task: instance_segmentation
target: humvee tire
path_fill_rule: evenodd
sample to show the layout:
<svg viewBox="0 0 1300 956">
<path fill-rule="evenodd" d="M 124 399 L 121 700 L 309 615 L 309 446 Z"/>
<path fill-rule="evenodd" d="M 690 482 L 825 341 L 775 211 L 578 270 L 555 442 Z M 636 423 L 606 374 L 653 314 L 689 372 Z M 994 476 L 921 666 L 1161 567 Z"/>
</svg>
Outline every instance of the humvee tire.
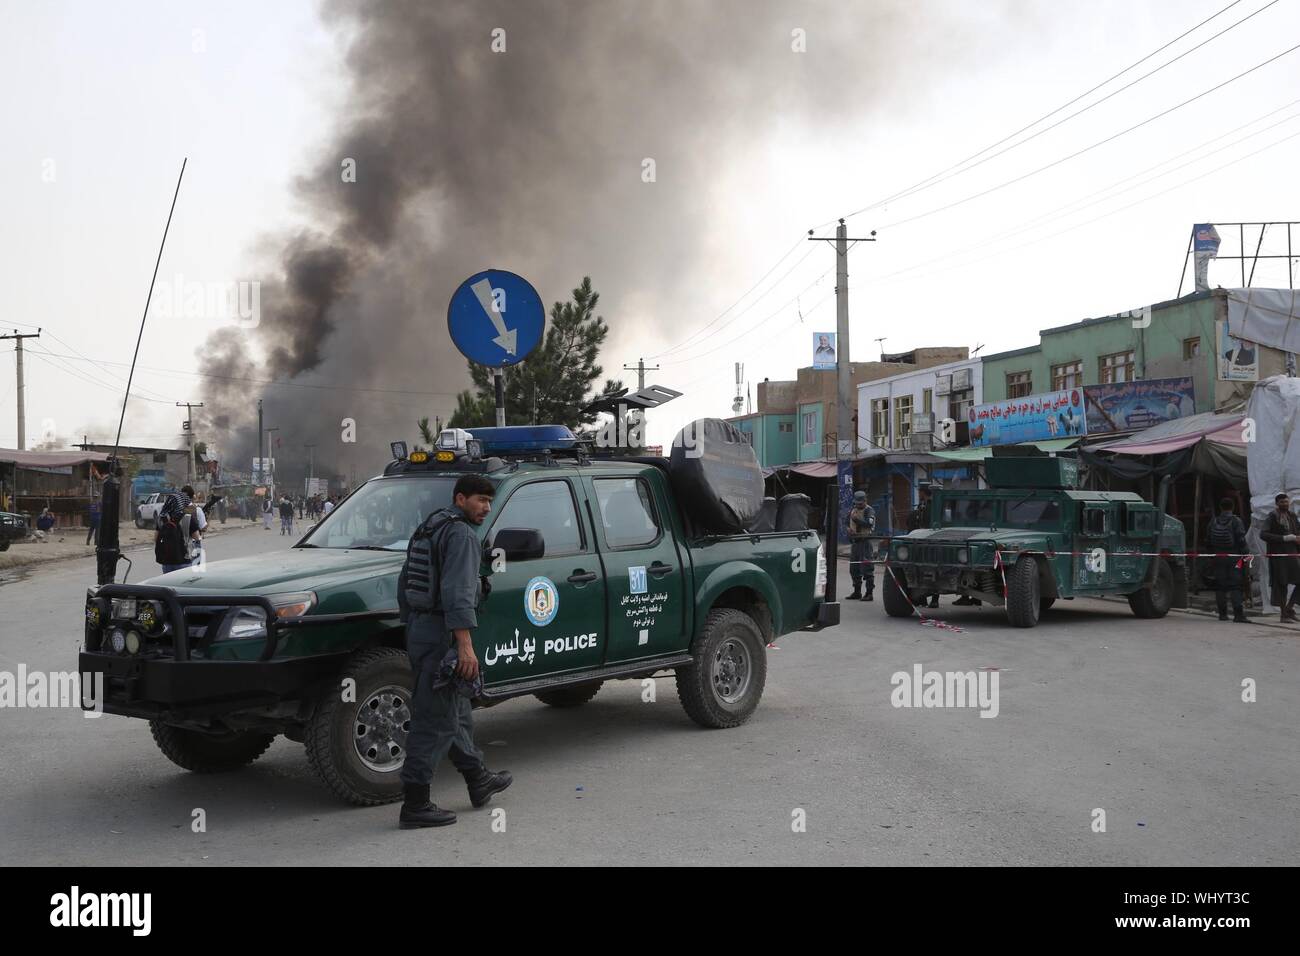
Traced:
<svg viewBox="0 0 1300 956">
<path fill-rule="evenodd" d="M 1171 608 L 1173 599 L 1173 575 L 1167 562 L 1161 558 L 1154 558 L 1157 563 L 1156 572 L 1150 587 L 1144 587 L 1128 596 L 1128 600 L 1133 613 L 1140 618 L 1163 618 Z"/>
<path fill-rule="evenodd" d="M 679 699 L 688 716 L 698 724 L 710 728 L 724 728 L 737 726 L 745 722 L 757 707 L 764 688 L 766 673 L 766 646 L 757 623 L 745 612 L 730 608 L 713 608 L 708 614 L 693 647 L 694 665 L 677 671 L 675 675 Z"/>
<path fill-rule="evenodd" d="M 1022 556 L 1010 570 L 1006 572 L 1006 607 L 1008 619 L 1013 626 L 1026 628 L 1035 626 L 1039 620 L 1041 596 L 1038 564 L 1032 556 Z"/>
<path fill-rule="evenodd" d="M 536 698 L 547 705 L 558 708 L 571 708 L 583 705 L 595 697 L 604 681 L 595 682 L 560 688 L 535 694 Z"/>
<path fill-rule="evenodd" d="M 0 540 L 0 552 L 7 551 L 10 545 L 10 539 L 4 538 Z"/>
<path fill-rule="evenodd" d="M 330 790 L 345 801 L 360 806 L 375 806 L 401 799 L 404 791 L 399 772 L 405 758 L 406 737 L 410 721 L 410 703 L 414 679 L 406 652 L 397 648 L 373 647 L 356 651 L 343 667 L 338 680 L 321 694 L 308 725 L 304 741 L 309 764 Z M 342 682 L 349 678 L 355 681 L 355 700 L 343 701 Z"/>
<path fill-rule="evenodd" d="M 895 574 L 887 567 L 883 576 L 883 603 L 887 616 L 902 618 L 911 616 L 915 613 L 912 604 L 897 582 Z"/>
<path fill-rule="evenodd" d="M 158 720 L 151 720 L 149 724 L 152 735 L 161 752 L 176 765 L 196 773 L 210 773 L 230 771 L 252 763 L 266 751 L 274 740 L 275 734 L 252 732 L 234 732 L 218 735 L 207 734 L 194 730 L 173 726 Z"/>
</svg>

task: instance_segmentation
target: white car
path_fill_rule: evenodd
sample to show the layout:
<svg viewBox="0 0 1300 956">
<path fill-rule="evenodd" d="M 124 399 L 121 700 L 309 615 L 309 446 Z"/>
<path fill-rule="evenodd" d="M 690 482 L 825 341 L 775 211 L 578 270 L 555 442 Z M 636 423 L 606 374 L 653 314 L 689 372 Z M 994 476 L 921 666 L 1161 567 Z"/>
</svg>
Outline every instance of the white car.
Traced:
<svg viewBox="0 0 1300 956">
<path fill-rule="evenodd" d="M 138 504 L 136 510 L 135 523 L 137 528 L 146 528 L 155 525 L 157 515 L 166 501 L 170 493 L 156 493 L 148 496 Z"/>
</svg>

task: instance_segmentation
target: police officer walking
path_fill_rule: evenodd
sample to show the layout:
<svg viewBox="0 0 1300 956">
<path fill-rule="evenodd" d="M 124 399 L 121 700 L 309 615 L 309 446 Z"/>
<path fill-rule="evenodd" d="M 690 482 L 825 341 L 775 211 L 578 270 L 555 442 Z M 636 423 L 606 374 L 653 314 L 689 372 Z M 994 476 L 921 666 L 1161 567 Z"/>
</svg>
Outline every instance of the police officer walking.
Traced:
<svg viewBox="0 0 1300 956">
<path fill-rule="evenodd" d="M 874 529 L 876 521 L 874 509 L 869 505 L 865 491 L 859 490 L 854 493 L 854 503 L 848 518 L 848 531 L 850 543 L 850 572 L 853 588 L 847 599 L 872 601 L 874 590 L 874 571 L 871 561 L 871 548 L 870 535 Z M 865 582 L 865 595 L 862 590 Z"/>
<path fill-rule="evenodd" d="M 405 762 L 400 773 L 405 792 L 398 825 L 403 829 L 455 824 L 457 815 L 430 802 L 431 779 L 439 762 L 445 754 L 466 780 L 472 805 L 477 809 L 513 783 L 509 772 L 489 772 L 473 740 L 471 698 L 482 691 L 479 663 L 471 641 L 471 632 L 477 625 L 476 612 L 486 594 L 486 579 L 480 575 L 481 550 L 472 526 L 480 526 L 490 512 L 495 486 L 481 475 L 464 475 L 455 483 L 452 506 L 431 513 L 412 535 L 398 587 L 399 604 L 406 627 L 407 650 L 415 676 Z"/>
</svg>

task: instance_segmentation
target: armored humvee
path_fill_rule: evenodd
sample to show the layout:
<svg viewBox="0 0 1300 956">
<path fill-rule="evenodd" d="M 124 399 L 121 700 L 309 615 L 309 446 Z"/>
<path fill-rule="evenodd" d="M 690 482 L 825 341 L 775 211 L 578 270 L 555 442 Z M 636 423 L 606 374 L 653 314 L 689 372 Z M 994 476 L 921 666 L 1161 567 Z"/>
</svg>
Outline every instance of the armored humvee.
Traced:
<svg viewBox="0 0 1300 956">
<path fill-rule="evenodd" d="M 1032 627 L 1059 597 L 1125 595 L 1137 617 L 1160 618 L 1172 607 L 1187 607 L 1183 525 L 1163 512 L 1167 483 L 1163 485 L 1158 506 L 1133 493 L 1077 490 L 1078 462 L 1070 457 L 992 457 L 986 461 L 987 490 L 936 490 L 932 497 L 929 526 L 890 541 L 883 584 L 885 612 L 893 617 L 913 615 L 914 605 L 934 594 L 960 594 L 1006 609 L 1008 621 L 1016 627 Z"/>
</svg>

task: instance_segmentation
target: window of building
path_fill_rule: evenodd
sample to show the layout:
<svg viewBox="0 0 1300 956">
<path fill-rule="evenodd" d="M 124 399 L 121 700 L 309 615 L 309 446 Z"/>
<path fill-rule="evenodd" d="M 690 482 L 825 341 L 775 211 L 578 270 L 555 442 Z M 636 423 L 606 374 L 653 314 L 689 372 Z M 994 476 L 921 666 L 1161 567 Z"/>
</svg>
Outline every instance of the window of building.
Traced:
<svg viewBox="0 0 1300 956">
<path fill-rule="evenodd" d="M 816 433 L 816 414 L 812 412 L 802 414 L 802 420 L 803 444 L 807 445 L 816 444 L 818 440 Z"/>
<path fill-rule="evenodd" d="M 872 417 L 872 441 L 878 446 L 887 447 L 889 434 L 889 399 L 876 399 L 871 401 Z"/>
<path fill-rule="evenodd" d="M 1006 393 L 1008 398 L 1018 398 L 1032 394 L 1032 376 L 1030 371 L 1006 373 Z"/>
<path fill-rule="evenodd" d="M 778 422 L 778 433 L 786 433 L 793 434 L 793 422 Z"/>
<path fill-rule="evenodd" d="M 1052 389 L 1056 391 L 1078 387 L 1082 386 L 1082 360 L 1076 360 L 1071 362 L 1055 365 L 1051 369 Z"/>
<path fill-rule="evenodd" d="M 655 541 L 660 534 L 648 485 L 643 479 L 624 478 L 620 479 L 595 479 L 594 483 L 599 511 L 604 528 L 606 542 L 613 548 L 643 546 Z"/>
<path fill-rule="evenodd" d="M 954 390 L 949 397 L 950 405 L 950 417 L 956 422 L 966 421 L 970 409 L 973 405 L 974 391 L 972 387 L 962 390 Z"/>
<path fill-rule="evenodd" d="M 584 548 L 582 533 L 569 483 L 562 480 L 549 480 L 526 484 L 520 487 L 510 496 L 493 527 L 493 535 L 498 529 L 507 528 L 536 529 L 543 534 L 546 557 L 583 552 Z"/>
<path fill-rule="evenodd" d="M 923 412 L 928 414 L 933 412 L 933 389 L 923 389 Z"/>
<path fill-rule="evenodd" d="M 1183 339 L 1183 356 L 1184 360 L 1192 359 L 1199 357 L 1201 353 L 1200 338 L 1198 337 Z"/>
<path fill-rule="evenodd" d="M 911 415 L 913 404 L 913 397 L 909 395 L 896 397 L 894 404 L 894 434 L 895 438 L 894 447 L 899 448 L 906 448 L 910 446 L 911 424 Z"/>
<path fill-rule="evenodd" d="M 1130 350 L 1099 357 L 1099 380 L 1102 384 L 1130 382 L 1134 380 L 1134 350 Z"/>
<path fill-rule="evenodd" d="M 167 454 L 164 452 L 153 452 L 153 464 L 165 464 L 167 460 Z"/>
</svg>

